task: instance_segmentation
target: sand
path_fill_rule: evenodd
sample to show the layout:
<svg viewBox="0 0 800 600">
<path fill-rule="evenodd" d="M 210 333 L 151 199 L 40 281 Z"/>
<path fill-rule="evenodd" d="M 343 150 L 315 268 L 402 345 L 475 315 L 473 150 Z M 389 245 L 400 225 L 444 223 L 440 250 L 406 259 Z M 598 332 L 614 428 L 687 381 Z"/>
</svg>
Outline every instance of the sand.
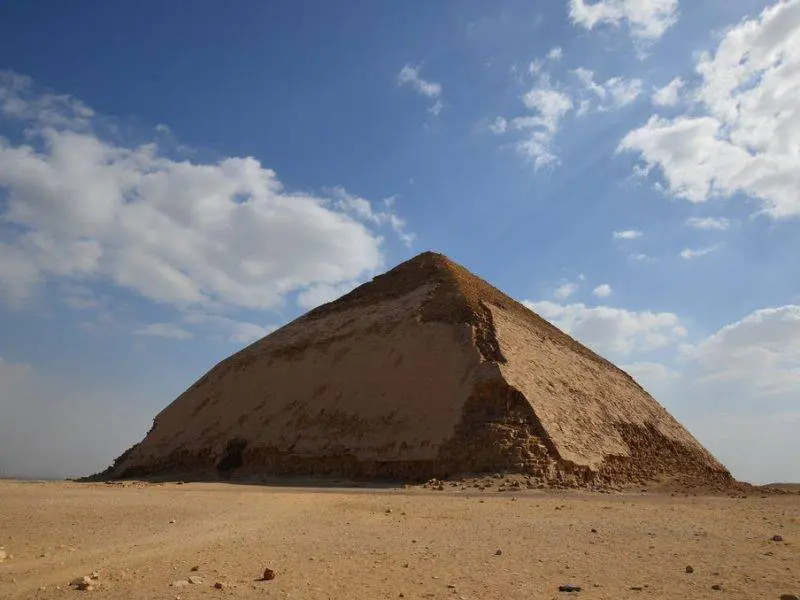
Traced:
<svg viewBox="0 0 800 600">
<path fill-rule="evenodd" d="M 800 494 L 751 494 L 746 498 L 687 496 L 634 491 L 610 494 L 526 490 L 513 492 L 406 489 L 297 488 L 226 484 L 20 482 L 0 481 L 0 546 L 12 557 L 0 562 L 0 599 L 38 598 L 185 599 L 199 598 L 392 599 L 433 599 L 642 598 L 702 598 L 779 599 L 782 594 L 800 594 Z M 70 590 L 70 580 L 99 571 L 93 591 Z M 557 592 L 562 583 L 582 586 L 579 595 Z M 198 576 L 203 582 L 175 588 L 170 583 Z M 273 581 L 256 581 L 267 566 L 277 573 Z M 226 589 L 213 589 L 215 582 L 226 583 Z M 783 542 L 770 541 L 777 534 Z"/>
</svg>

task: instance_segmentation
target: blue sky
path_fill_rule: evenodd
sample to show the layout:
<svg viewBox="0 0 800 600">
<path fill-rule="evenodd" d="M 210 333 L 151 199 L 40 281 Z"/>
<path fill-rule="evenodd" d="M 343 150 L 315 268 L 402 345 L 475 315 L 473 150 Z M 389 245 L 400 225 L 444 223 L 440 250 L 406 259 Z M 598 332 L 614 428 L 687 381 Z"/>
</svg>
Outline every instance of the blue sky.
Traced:
<svg viewBox="0 0 800 600">
<path fill-rule="evenodd" d="M 555 2 L 291 3 L 176 1 L 93 5 L 39 1 L 0 5 L 0 473 L 46 477 L 83 474 L 101 469 L 147 430 L 153 416 L 214 363 L 272 329 L 425 249 L 447 254 L 630 371 L 740 477 L 755 481 L 800 480 L 800 287 L 797 274 L 800 161 L 800 1 L 568 0 Z"/>
</svg>

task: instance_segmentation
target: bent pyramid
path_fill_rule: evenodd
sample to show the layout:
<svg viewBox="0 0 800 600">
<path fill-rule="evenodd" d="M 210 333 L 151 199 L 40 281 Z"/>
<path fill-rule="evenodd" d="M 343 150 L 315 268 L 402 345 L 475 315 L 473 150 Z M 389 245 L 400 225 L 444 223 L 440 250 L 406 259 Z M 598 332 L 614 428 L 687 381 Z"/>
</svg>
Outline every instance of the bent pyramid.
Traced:
<svg viewBox="0 0 800 600">
<path fill-rule="evenodd" d="M 142 441 L 124 453 L 101 477 L 179 476 L 196 478 L 262 475 L 329 475 L 417 480 L 498 471 L 527 473 L 546 484 L 581 485 L 600 483 L 624 484 L 659 478 L 682 483 L 724 485 L 734 482 L 727 470 L 648 394 L 631 377 L 498 290 L 442 255 L 424 252 L 335 301 L 319 307 L 219 363 L 157 416 L 151 430 Z"/>
</svg>

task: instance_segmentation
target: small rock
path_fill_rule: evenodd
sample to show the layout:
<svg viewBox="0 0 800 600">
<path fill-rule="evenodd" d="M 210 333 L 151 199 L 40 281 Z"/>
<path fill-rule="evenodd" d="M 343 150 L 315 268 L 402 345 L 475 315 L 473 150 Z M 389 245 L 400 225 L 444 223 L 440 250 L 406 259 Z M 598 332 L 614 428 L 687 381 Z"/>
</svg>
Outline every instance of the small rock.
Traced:
<svg viewBox="0 0 800 600">
<path fill-rule="evenodd" d="M 390 514 L 392 513 L 392 509 L 391 508 L 388 508 L 385 510 L 385 514 Z"/>
<path fill-rule="evenodd" d="M 499 556 L 503 554 L 502 550 L 501 549 L 497 549 L 494 553 L 495 556 Z"/>
<path fill-rule="evenodd" d="M 174 519 L 172 519 L 167 523 L 171 524 L 175 524 L 176 522 L 176 520 Z"/>
<path fill-rule="evenodd" d="M 780 600 L 800 600 L 797 595 L 791 594 L 783 594 L 780 596 Z"/>
<path fill-rule="evenodd" d="M 0 548 L 0 562 L 2 562 L 9 557 L 5 550 Z"/>
<path fill-rule="evenodd" d="M 74 579 L 71 583 L 70 586 L 77 590 L 86 591 L 93 589 L 93 583 L 92 578 L 85 576 Z"/>
<path fill-rule="evenodd" d="M 781 542 L 783 541 L 783 537 L 780 535 L 774 535 L 773 537 L 772 535 L 771 541 L 776 542 Z"/>
<path fill-rule="evenodd" d="M 191 572 L 195 572 L 199 571 L 199 566 L 195 565 L 196 566 L 192 566 L 190 570 Z"/>
<path fill-rule="evenodd" d="M 592 528 L 591 531 L 591 533 L 597 533 L 597 530 L 594 528 Z"/>
<path fill-rule="evenodd" d="M 559 585 L 558 591 L 561 592 L 571 593 L 580 592 L 582 588 L 580 586 L 569 584 Z"/>
<path fill-rule="evenodd" d="M 263 581 L 267 581 L 274 580 L 276 576 L 276 574 L 273 569 L 267 568 L 264 571 L 262 578 Z"/>
<path fill-rule="evenodd" d="M 92 572 L 90 576 L 91 579 L 96 580 L 100 578 L 100 575 L 99 571 L 96 570 Z"/>
<path fill-rule="evenodd" d="M 183 587 L 190 585 L 189 581 L 185 580 L 176 580 L 178 581 L 173 581 L 170 585 L 170 587 L 174 587 L 178 588 Z"/>
<path fill-rule="evenodd" d="M 688 574 L 690 574 L 694 573 L 694 570 L 692 566 L 686 566 L 685 568 L 685 572 Z"/>
<path fill-rule="evenodd" d="M 220 581 L 216 582 L 215 583 L 213 587 L 216 589 L 222 590 L 226 588 L 227 586 L 227 584 L 223 582 L 218 582 Z"/>
<path fill-rule="evenodd" d="M 449 589 L 455 589 L 456 586 L 453 584 L 448 584 L 447 587 Z"/>
<path fill-rule="evenodd" d="M 632 586 L 631 585 L 630 590 L 637 591 L 642 591 L 643 589 L 643 587 L 641 586 Z"/>
<path fill-rule="evenodd" d="M 722 586 L 719 584 L 715 584 L 711 586 L 711 589 L 716 591 L 720 591 L 722 590 Z"/>
<path fill-rule="evenodd" d="M 202 577 L 198 576 L 189 576 L 188 579 L 189 583 L 192 584 L 198 585 L 203 583 L 203 581 Z"/>
<path fill-rule="evenodd" d="M 409 567 L 409 563 L 405 563 L 401 566 L 403 566 L 403 568 L 407 568 Z"/>
</svg>

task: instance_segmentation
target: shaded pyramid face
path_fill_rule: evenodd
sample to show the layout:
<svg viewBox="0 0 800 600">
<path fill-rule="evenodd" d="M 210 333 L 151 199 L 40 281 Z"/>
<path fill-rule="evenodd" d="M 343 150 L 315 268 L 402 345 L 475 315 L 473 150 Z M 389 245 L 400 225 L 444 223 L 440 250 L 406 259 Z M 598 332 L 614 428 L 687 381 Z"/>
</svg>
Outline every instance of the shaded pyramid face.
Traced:
<svg viewBox="0 0 800 600">
<path fill-rule="evenodd" d="M 493 287 L 441 255 L 424 252 L 339 299 L 314 310 L 221 362 L 159 414 L 145 439 L 124 453 L 102 476 L 116 478 L 160 475 L 190 478 L 271 475 L 327 475 L 415 480 L 497 471 L 526 473 L 546 484 L 582 485 L 596 483 L 625 484 L 660 478 L 696 484 L 725 485 L 733 481 L 729 473 L 631 377 Z"/>
</svg>

